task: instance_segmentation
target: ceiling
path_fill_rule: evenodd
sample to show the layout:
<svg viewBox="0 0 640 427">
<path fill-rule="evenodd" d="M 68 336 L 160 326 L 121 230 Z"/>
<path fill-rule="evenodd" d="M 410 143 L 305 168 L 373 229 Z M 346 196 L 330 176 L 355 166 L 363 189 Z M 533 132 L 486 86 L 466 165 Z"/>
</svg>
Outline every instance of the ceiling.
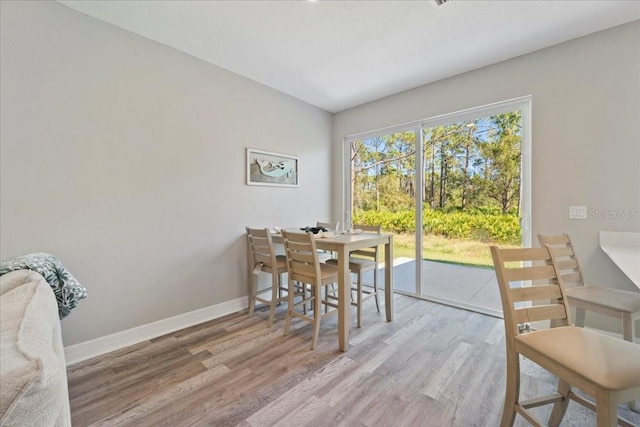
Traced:
<svg viewBox="0 0 640 427">
<path fill-rule="evenodd" d="M 396 93 L 537 50 L 597 31 L 640 19 L 640 1 L 592 0 L 450 0 L 439 7 L 434 0 L 394 1 L 337 0 L 247 1 L 211 1 L 59 0 L 62 4 L 150 39 L 172 47 L 331 112 L 336 112 Z"/>
</svg>

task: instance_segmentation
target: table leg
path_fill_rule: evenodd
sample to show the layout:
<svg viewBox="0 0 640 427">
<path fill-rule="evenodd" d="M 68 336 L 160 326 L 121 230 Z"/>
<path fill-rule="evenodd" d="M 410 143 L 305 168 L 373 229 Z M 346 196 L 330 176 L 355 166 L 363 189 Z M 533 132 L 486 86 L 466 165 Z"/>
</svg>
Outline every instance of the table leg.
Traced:
<svg viewBox="0 0 640 427">
<path fill-rule="evenodd" d="M 393 281 L 393 246 L 392 237 L 389 237 L 389 241 L 385 245 L 385 309 L 387 321 L 392 321 L 394 316 Z"/>
<path fill-rule="evenodd" d="M 350 307 L 350 276 L 348 259 L 349 254 L 343 245 L 337 252 L 338 264 L 338 323 L 339 349 L 345 353 L 349 348 Z"/>
</svg>

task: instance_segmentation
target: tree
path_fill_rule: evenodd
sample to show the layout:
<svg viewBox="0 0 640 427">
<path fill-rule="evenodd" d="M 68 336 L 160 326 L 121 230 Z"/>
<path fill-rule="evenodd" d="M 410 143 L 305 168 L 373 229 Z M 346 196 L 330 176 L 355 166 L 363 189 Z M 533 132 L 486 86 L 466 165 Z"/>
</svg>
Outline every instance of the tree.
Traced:
<svg viewBox="0 0 640 427">
<path fill-rule="evenodd" d="M 352 181 L 352 212 L 362 209 L 393 210 L 397 209 L 397 198 L 386 197 L 386 202 L 383 203 L 383 191 L 395 191 L 400 192 L 410 198 L 415 198 L 414 184 L 415 176 L 415 137 L 413 132 L 402 132 L 353 142 L 351 147 Z M 392 184 L 386 181 L 391 179 L 396 181 Z M 384 180 L 384 189 L 381 187 Z M 407 204 L 403 201 L 402 206 Z"/>
<path fill-rule="evenodd" d="M 487 182 L 487 193 L 489 197 L 497 201 L 503 213 L 507 213 L 514 208 L 519 213 L 520 185 L 521 145 L 521 128 L 520 124 L 521 116 L 520 112 L 513 112 L 490 117 L 495 126 L 492 137 L 489 141 L 478 144 L 484 160 L 484 175 Z"/>
<path fill-rule="evenodd" d="M 450 209 L 465 210 L 473 208 L 498 208 L 505 213 L 519 209 L 521 140 L 520 111 L 424 129 L 424 140 L 422 153 L 424 182 L 421 188 L 424 200 L 433 209 L 446 210 Z M 416 151 L 415 136 L 413 132 L 400 132 L 353 142 L 352 147 L 352 212 L 363 210 L 397 211 L 403 209 L 412 209 L 416 194 L 415 181 Z"/>
</svg>

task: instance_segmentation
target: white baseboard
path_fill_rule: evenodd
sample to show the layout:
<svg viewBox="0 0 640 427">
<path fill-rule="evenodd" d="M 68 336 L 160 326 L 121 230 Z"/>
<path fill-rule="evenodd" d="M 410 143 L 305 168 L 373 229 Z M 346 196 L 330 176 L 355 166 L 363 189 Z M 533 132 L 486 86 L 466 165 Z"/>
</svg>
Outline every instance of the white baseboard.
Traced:
<svg viewBox="0 0 640 427">
<path fill-rule="evenodd" d="M 248 308 L 247 296 L 189 312 L 102 337 L 65 347 L 65 358 L 67 366 L 113 351 L 188 327 L 221 317 Z"/>
</svg>

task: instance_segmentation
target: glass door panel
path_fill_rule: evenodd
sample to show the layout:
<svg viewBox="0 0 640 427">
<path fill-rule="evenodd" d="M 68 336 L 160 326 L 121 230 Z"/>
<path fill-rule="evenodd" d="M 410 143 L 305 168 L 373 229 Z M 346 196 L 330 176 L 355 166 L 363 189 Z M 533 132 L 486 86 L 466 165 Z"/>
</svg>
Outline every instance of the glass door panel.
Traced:
<svg viewBox="0 0 640 427">
<path fill-rule="evenodd" d="M 381 224 L 384 231 L 394 233 L 394 282 L 396 291 L 412 294 L 416 294 L 416 134 L 414 130 L 406 130 L 354 140 L 350 142 L 351 200 L 350 219 L 352 228 L 357 228 L 357 224 Z M 373 281 L 373 272 L 369 277 L 365 276 L 365 282 Z M 379 277 L 384 277 L 383 271 L 379 270 Z"/>
<path fill-rule="evenodd" d="M 521 217 L 522 115 L 518 110 L 452 122 L 423 129 L 424 174 L 423 241 L 423 268 L 422 293 L 424 297 L 493 314 L 501 313 L 501 304 L 489 249 L 490 245 L 519 247 L 522 243 Z"/>
</svg>

